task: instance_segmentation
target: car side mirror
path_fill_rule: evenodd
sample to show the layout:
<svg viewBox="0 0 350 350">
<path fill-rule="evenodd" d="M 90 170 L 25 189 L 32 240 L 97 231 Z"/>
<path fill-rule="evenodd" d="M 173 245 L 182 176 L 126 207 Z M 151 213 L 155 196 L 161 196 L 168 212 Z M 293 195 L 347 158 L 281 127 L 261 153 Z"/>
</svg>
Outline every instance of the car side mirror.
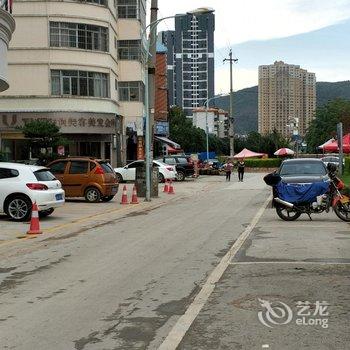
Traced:
<svg viewBox="0 0 350 350">
<path fill-rule="evenodd" d="M 276 171 L 267 175 L 263 178 L 264 182 L 269 186 L 274 186 L 278 184 L 281 180 L 281 177 Z"/>
</svg>

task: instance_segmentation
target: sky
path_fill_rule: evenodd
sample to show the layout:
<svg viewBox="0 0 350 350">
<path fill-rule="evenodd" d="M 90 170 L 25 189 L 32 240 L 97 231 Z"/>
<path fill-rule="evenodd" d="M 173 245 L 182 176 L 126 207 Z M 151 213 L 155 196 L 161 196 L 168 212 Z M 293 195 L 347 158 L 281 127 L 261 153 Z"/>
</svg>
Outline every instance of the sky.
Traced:
<svg viewBox="0 0 350 350">
<path fill-rule="evenodd" d="M 315 73 L 317 81 L 333 81 L 350 80 L 350 0 L 203 0 L 158 0 L 159 18 L 185 12 L 198 7 L 211 7 L 215 9 L 215 85 L 216 93 L 226 93 L 229 89 L 229 63 L 224 64 L 223 59 L 227 56 L 231 47 L 234 55 L 239 61 L 234 67 L 234 90 L 257 85 L 258 81 L 258 66 L 262 64 L 272 64 L 277 60 L 282 60 L 287 63 L 299 65 L 303 68 Z M 174 25 L 173 19 L 165 20 L 157 30 L 166 30 L 173 29 Z M 147 0 L 148 8 L 151 0 Z"/>
</svg>

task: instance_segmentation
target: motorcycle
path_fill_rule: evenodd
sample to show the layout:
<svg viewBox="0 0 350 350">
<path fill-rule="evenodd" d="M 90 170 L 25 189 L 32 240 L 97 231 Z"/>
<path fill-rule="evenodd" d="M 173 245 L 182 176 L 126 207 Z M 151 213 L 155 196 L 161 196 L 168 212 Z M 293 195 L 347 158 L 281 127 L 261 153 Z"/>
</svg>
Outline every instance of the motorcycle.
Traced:
<svg viewBox="0 0 350 350">
<path fill-rule="evenodd" d="M 293 221 L 299 218 L 303 214 L 307 214 L 312 221 L 311 214 L 319 214 L 323 212 L 329 212 L 331 208 L 340 219 L 347 222 L 350 222 L 350 193 L 346 194 L 343 192 L 345 189 L 345 185 L 343 181 L 336 176 L 336 167 L 329 167 L 328 170 L 329 182 L 321 184 L 308 184 L 309 186 L 305 188 L 308 190 L 313 186 L 312 193 L 314 198 L 310 201 L 295 201 L 297 202 L 288 201 L 282 198 L 283 186 L 287 186 L 291 187 L 296 186 L 302 186 L 299 184 L 283 184 L 281 177 L 277 174 L 270 174 L 264 177 L 265 183 L 273 187 L 273 204 L 276 210 L 277 215 L 283 220 L 288 221 Z M 317 185 L 321 191 L 324 192 L 325 187 L 327 192 L 323 193 L 317 193 Z"/>
</svg>

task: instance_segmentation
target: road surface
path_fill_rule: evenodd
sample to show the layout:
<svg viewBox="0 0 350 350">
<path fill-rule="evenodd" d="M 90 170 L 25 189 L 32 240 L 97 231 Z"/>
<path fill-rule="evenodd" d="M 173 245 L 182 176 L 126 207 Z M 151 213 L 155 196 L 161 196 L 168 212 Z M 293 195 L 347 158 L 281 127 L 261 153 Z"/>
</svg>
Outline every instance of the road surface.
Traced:
<svg viewBox="0 0 350 350">
<path fill-rule="evenodd" d="M 319 216 L 311 223 L 306 218 L 294 223 L 284 223 L 277 218 L 272 209 L 265 209 L 270 192 L 263 183 L 261 174 L 247 174 L 246 181 L 226 183 L 222 177 L 210 177 L 199 179 L 196 186 L 183 184 L 176 185 L 191 188 L 169 201 L 159 201 L 128 210 L 106 212 L 94 220 L 92 218 L 61 226 L 40 238 L 5 242 L 0 248 L 0 341 L 2 349 L 35 350 L 49 350 L 176 349 L 262 349 L 346 349 L 348 344 L 349 278 L 349 225 L 341 222 L 333 215 Z M 330 303 L 329 328 L 296 326 L 291 323 L 270 328 L 258 322 L 259 298 L 291 305 L 299 300 L 324 300 Z"/>
</svg>

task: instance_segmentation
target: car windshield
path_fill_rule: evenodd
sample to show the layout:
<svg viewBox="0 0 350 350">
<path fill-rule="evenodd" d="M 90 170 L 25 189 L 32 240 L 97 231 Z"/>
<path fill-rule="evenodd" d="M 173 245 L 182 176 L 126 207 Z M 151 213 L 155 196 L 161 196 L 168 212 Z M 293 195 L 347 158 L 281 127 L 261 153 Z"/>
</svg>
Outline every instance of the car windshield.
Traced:
<svg viewBox="0 0 350 350">
<path fill-rule="evenodd" d="M 327 174 L 327 172 L 324 165 L 320 162 L 292 162 L 290 163 L 286 163 L 282 165 L 281 169 L 279 174 L 282 176 L 291 176 L 310 175 L 323 176 Z"/>
<path fill-rule="evenodd" d="M 45 181 L 55 181 L 56 179 L 54 175 L 48 170 L 47 169 L 43 169 L 41 170 L 35 171 L 34 174 L 37 180 L 42 182 Z"/>
</svg>

